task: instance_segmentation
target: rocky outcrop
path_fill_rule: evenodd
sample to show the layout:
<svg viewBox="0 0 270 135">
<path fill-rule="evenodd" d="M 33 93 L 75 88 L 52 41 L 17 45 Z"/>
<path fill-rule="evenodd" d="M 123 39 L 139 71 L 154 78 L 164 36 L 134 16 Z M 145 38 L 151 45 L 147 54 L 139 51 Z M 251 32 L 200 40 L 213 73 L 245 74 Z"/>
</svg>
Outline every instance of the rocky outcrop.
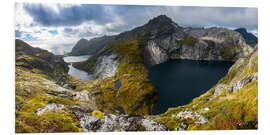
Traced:
<svg viewBox="0 0 270 135">
<path fill-rule="evenodd" d="M 208 122 L 208 119 L 199 113 L 195 112 L 192 112 L 188 110 L 184 110 L 186 111 L 181 111 L 176 115 L 172 115 L 172 117 L 175 117 L 183 119 L 198 119 L 194 122 L 200 124 L 204 124 Z M 208 109 L 207 112 L 209 109 L 208 107 Z"/>
<path fill-rule="evenodd" d="M 64 105 L 60 104 L 51 103 L 53 104 L 49 104 L 42 108 L 37 109 L 36 112 L 38 115 L 42 115 L 44 112 L 49 110 L 52 111 L 56 111 L 64 109 Z"/>
<path fill-rule="evenodd" d="M 165 62 L 166 61 L 170 58 L 169 57 L 165 50 L 156 45 L 156 43 L 154 42 L 149 42 L 147 46 L 146 46 L 144 50 L 145 64 L 149 66 L 154 65 Z"/>
</svg>

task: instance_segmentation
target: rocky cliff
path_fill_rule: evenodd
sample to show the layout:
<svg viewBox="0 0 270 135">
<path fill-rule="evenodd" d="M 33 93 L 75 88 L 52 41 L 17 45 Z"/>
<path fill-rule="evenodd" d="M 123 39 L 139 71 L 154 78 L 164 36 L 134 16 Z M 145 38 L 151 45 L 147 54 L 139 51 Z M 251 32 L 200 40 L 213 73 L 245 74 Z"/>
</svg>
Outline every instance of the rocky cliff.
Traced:
<svg viewBox="0 0 270 135">
<path fill-rule="evenodd" d="M 235 61 L 240 58 L 248 56 L 253 50 L 253 48 L 246 44 L 245 40 L 242 35 L 238 32 L 224 28 L 210 28 L 206 29 L 202 28 L 200 29 L 196 28 L 183 28 L 174 23 L 171 19 L 164 15 L 151 19 L 147 24 L 136 28 L 130 31 L 124 32 L 118 35 L 115 40 L 120 42 L 128 40 L 134 39 L 138 40 L 140 49 L 142 49 L 142 52 L 144 60 L 144 64 L 148 67 L 164 62 L 170 59 L 178 59 L 201 60 L 222 60 Z M 88 67 L 88 71 L 91 69 Z"/>
</svg>

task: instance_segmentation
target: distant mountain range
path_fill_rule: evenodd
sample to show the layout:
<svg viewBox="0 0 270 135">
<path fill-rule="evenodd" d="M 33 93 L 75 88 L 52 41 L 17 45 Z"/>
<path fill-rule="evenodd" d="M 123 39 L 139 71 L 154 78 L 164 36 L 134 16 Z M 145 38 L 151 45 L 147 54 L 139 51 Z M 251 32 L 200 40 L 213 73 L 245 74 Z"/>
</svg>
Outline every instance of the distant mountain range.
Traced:
<svg viewBox="0 0 270 135">
<path fill-rule="evenodd" d="M 94 38 L 90 40 L 83 39 L 83 38 L 78 41 L 72 49 L 72 51 L 67 55 L 75 55 L 73 56 L 82 55 L 91 55 L 97 52 L 110 42 L 110 41 L 115 39 L 116 36 L 104 36 L 100 37 Z"/>
</svg>

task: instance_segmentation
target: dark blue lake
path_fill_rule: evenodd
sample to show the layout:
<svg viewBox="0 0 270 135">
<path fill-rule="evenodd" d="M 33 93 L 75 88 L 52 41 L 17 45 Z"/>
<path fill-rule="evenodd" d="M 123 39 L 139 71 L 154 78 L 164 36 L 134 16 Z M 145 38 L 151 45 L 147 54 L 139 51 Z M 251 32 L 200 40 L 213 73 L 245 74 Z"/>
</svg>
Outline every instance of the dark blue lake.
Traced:
<svg viewBox="0 0 270 135">
<path fill-rule="evenodd" d="M 152 110 L 151 114 L 159 114 L 167 111 L 168 108 L 175 107 L 187 104 L 191 102 L 193 98 L 197 97 L 204 93 L 212 87 L 224 76 L 225 76 L 231 66 L 232 66 L 233 62 L 223 61 L 204 61 L 182 60 L 171 60 L 164 63 L 151 67 L 149 73 L 149 78 L 155 86 L 159 94 L 158 102 L 157 102 Z"/>
</svg>

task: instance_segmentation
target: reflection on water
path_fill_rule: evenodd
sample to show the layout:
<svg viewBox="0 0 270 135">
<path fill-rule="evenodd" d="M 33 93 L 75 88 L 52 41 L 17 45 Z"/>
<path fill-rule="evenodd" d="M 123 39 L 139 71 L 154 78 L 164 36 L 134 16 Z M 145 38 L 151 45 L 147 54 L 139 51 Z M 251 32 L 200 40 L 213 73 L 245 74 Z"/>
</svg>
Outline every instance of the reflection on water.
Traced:
<svg viewBox="0 0 270 135">
<path fill-rule="evenodd" d="M 72 64 L 69 65 L 69 70 L 68 74 L 75 77 L 83 79 L 87 81 L 91 80 L 93 79 L 93 75 L 89 74 L 86 72 L 82 70 L 80 70 L 72 66 Z M 65 62 L 70 63 L 75 62 L 79 62 L 87 60 L 90 56 L 88 55 L 85 55 L 81 56 L 68 56 L 63 58 Z"/>
<path fill-rule="evenodd" d="M 94 77 L 90 74 L 89 74 L 86 72 L 73 67 L 72 65 L 73 64 L 69 65 L 69 70 L 68 74 L 75 77 L 83 79 L 87 81 L 94 79 L 92 78 Z"/>
</svg>

